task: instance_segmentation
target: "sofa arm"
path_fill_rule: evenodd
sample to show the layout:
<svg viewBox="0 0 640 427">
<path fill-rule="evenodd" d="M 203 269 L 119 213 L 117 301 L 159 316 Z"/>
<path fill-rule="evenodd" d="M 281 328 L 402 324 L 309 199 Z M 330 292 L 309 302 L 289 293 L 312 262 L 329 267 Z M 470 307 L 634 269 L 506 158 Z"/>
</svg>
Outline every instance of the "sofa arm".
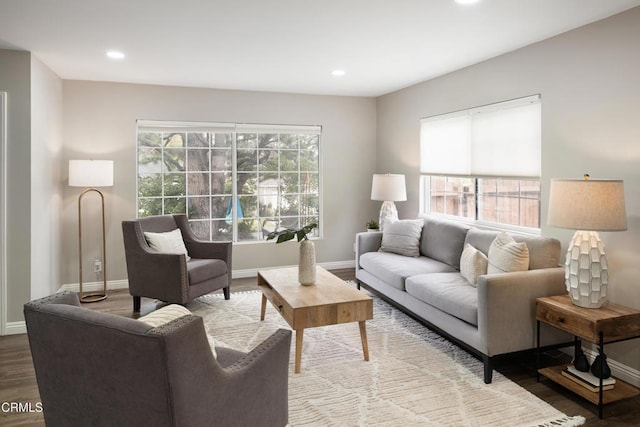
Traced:
<svg viewBox="0 0 640 427">
<path fill-rule="evenodd" d="M 356 269 L 359 270 L 360 269 L 359 260 L 361 255 L 368 252 L 374 252 L 378 251 L 381 246 L 382 240 L 382 232 L 362 232 L 356 234 L 356 243 L 355 247 L 356 255 Z"/>
<path fill-rule="evenodd" d="M 565 294 L 564 267 L 557 267 L 516 272 L 484 275 L 478 278 L 478 326 L 481 337 L 486 347 L 485 354 L 490 356 L 534 348 L 536 344 L 536 298 L 540 297 Z"/>
</svg>

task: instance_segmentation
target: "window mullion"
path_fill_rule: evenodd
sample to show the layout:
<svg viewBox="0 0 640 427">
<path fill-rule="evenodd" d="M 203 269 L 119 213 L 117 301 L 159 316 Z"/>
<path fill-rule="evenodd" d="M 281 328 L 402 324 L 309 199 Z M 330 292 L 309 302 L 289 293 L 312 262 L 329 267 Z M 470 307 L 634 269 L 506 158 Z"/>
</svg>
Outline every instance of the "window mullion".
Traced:
<svg viewBox="0 0 640 427">
<path fill-rule="evenodd" d="M 238 242 L 238 232 L 237 209 L 238 198 L 237 194 L 238 190 L 237 185 L 237 179 L 238 175 L 237 170 L 237 132 L 232 132 L 232 191 L 231 200 L 232 226 L 232 230 L 233 242 Z"/>
</svg>

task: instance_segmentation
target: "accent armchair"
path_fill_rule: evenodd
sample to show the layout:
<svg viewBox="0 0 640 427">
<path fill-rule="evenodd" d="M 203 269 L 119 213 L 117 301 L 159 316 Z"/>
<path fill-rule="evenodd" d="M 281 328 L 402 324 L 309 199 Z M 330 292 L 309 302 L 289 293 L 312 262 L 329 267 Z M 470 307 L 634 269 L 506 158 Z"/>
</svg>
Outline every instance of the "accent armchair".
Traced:
<svg viewBox="0 0 640 427">
<path fill-rule="evenodd" d="M 202 317 L 188 314 L 156 328 L 134 319 L 99 312 L 80 307 L 76 293 L 64 292 L 24 304 L 24 311 L 28 334 L 46 426 L 145 426 L 285 426 L 288 420 L 288 378 L 291 331 L 280 328 L 248 354 L 216 346 L 217 360 L 213 355 L 208 343 Z"/>
<path fill-rule="evenodd" d="M 122 222 L 123 234 L 130 293 L 133 297 L 134 312 L 140 311 L 140 297 L 150 297 L 171 303 L 184 304 L 197 297 L 223 288 L 224 298 L 229 300 L 232 268 L 232 242 L 212 242 L 199 240 L 192 231 L 185 215 L 166 215 L 148 217 Z M 190 259 L 181 254 L 154 252 L 145 239 L 144 232 L 163 233 L 175 230 L 180 229 Z"/>
</svg>

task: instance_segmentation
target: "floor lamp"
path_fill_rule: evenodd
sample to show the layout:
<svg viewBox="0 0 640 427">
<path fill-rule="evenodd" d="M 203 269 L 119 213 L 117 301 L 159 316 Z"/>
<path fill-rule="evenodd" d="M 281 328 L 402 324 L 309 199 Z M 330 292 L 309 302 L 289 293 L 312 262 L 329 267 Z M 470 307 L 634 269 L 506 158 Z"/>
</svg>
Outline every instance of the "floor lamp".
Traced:
<svg viewBox="0 0 640 427">
<path fill-rule="evenodd" d="M 78 202 L 78 237 L 79 259 L 79 298 L 82 303 L 95 302 L 107 299 L 106 252 L 105 213 L 104 194 L 95 187 L 106 187 L 113 186 L 113 161 L 107 160 L 69 160 L 69 186 L 76 187 L 88 187 L 79 195 Z M 82 199 L 88 192 L 95 192 L 101 197 L 102 227 L 102 254 L 103 290 L 96 292 L 85 294 L 83 290 L 83 262 L 82 239 Z"/>
<path fill-rule="evenodd" d="M 381 232 L 384 228 L 384 223 L 390 221 L 398 220 L 398 213 L 394 201 L 407 201 L 405 181 L 405 176 L 400 174 L 373 174 L 371 194 L 371 200 L 383 201 L 379 215 L 379 224 Z"/>
</svg>

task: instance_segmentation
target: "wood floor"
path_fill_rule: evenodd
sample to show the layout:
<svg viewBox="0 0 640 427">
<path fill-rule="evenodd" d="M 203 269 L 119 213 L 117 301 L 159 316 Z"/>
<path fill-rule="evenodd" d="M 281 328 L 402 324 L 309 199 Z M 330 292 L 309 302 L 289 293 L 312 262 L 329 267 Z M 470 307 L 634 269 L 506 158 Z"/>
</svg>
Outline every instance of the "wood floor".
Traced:
<svg viewBox="0 0 640 427">
<path fill-rule="evenodd" d="M 530 354 L 505 359 L 498 362 L 497 370 L 510 379 L 567 415 L 582 415 L 587 419 L 586 426 L 640 426 L 640 396 L 605 406 L 603 420 L 597 419 L 597 407 L 548 380 L 536 381 L 534 355 Z M 42 414 L 37 412 L 36 405 L 40 401 L 26 335 L 0 336 L 0 406 L 0 426 L 11 426 L 44 425 Z M 89 308 L 124 316 L 135 317 L 132 311 L 132 300 L 126 290 L 110 291 L 108 300 L 85 305 Z M 255 277 L 248 279 L 233 279 L 231 293 L 257 289 Z M 5 402 L 31 403 L 34 412 L 26 413 L 11 412 Z M 545 363 L 552 364 L 568 362 L 566 355 L 557 351 L 545 353 Z M 156 309 L 156 302 L 151 299 L 142 298 L 141 315 Z M 355 278 L 353 269 L 333 270 L 333 273 L 346 280 Z"/>
</svg>

